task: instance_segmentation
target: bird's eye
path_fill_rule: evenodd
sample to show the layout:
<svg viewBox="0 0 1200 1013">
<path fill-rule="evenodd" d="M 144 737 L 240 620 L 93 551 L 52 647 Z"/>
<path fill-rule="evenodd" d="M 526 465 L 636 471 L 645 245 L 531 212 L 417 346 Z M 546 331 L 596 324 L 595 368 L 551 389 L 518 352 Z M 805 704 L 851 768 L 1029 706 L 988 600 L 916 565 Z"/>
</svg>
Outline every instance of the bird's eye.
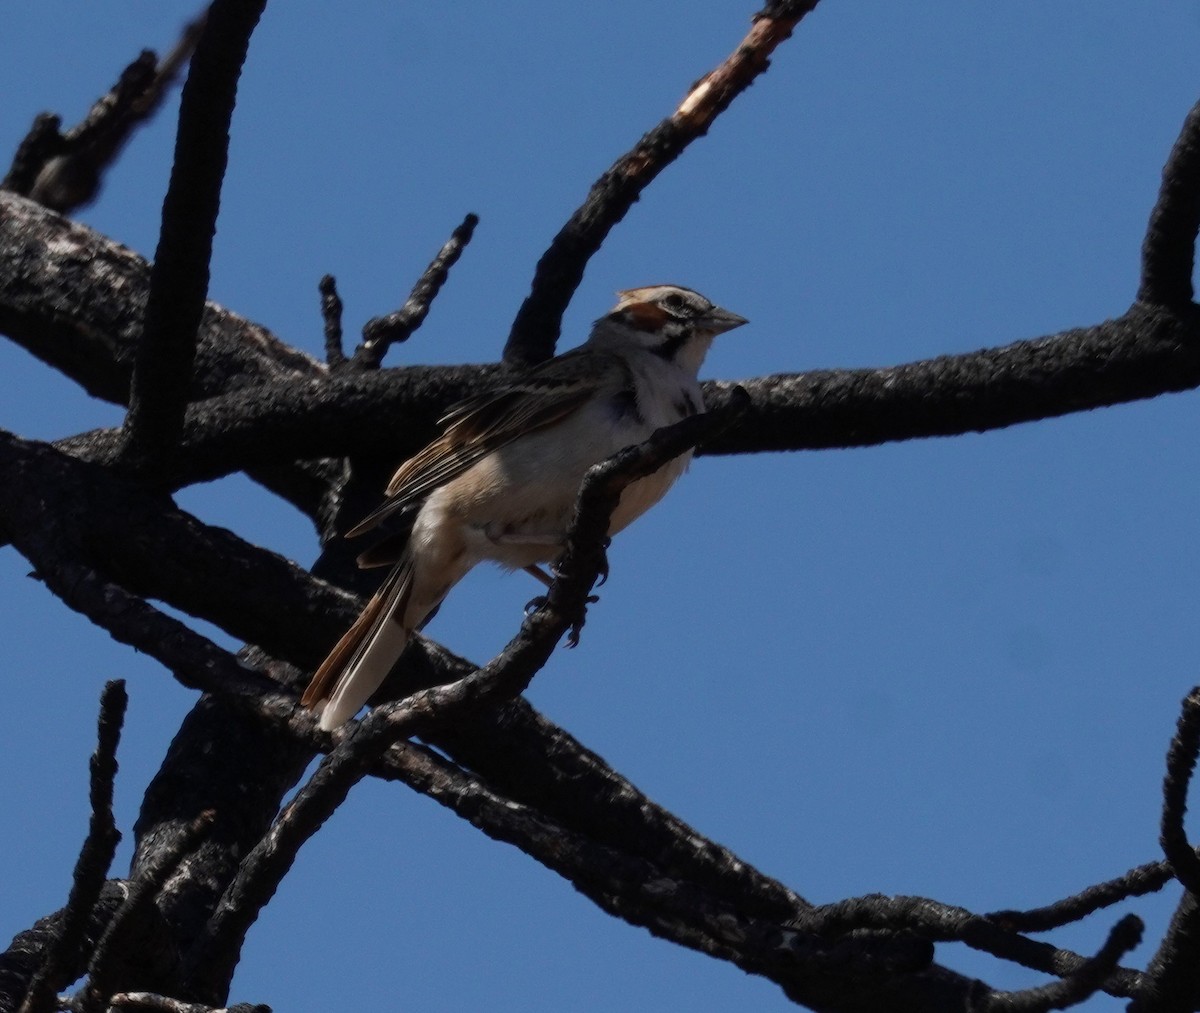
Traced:
<svg viewBox="0 0 1200 1013">
<path fill-rule="evenodd" d="M 664 300 L 664 304 L 669 308 L 678 310 L 684 308 L 685 304 L 684 298 L 679 293 L 674 293 L 667 296 Z"/>
</svg>

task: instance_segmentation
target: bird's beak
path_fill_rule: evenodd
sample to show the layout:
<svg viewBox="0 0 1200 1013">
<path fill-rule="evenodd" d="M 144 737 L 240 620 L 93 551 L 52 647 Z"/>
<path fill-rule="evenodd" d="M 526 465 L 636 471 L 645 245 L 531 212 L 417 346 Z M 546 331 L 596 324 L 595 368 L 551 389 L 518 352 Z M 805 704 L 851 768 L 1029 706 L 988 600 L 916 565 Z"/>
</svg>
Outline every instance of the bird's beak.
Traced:
<svg viewBox="0 0 1200 1013">
<path fill-rule="evenodd" d="M 731 330 L 748 323 L 748 319 L 718 306 L 713 306 L 711 310 L 698 321 L 699 326 L 705 330 L 714 334 L 720 334 Z"/>
</svg>

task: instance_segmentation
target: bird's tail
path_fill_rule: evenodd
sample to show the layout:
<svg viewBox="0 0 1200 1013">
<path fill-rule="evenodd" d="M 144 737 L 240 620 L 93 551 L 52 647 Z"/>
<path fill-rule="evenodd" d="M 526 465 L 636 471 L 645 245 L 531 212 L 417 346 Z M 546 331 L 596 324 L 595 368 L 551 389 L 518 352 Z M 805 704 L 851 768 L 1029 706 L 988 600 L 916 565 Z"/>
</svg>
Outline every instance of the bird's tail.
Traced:
<svg viewBox="0 0 1200 1013">
<path fill-rule="evenodd" d="M 396 565 L 355 622 L 317 669 L 301 699 L 301 704 L 317 712 L 321 729 L 332 730 L 353 717 L 383 681 L 409 641 L 413 629 L 404 624 L 413 582 L 413 563 L 407 554 Z"/>
</svg>

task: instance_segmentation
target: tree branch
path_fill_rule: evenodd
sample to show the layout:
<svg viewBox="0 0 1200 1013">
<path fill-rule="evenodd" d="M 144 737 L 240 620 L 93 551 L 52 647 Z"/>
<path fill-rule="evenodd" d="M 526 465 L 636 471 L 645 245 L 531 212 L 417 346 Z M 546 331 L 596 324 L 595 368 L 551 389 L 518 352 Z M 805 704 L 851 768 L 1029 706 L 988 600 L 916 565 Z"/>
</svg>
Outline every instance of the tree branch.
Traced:
<svg viewBox="0 0 1200 1013">
<path fill-rule="evenodd" d="M 332 370 L 341 367 L 346 361 L 342 343 L 343 337 L 342 319 L 343 305 L 337 291 L 335 277 L 326 273 L 320 280 L 319 287 L 325 344 L 326 363 Z"/>
<path fill-rule="evenodd" d="M 170 666 L 183 665 L 196 678 L 227 667 L 215 661 L 213 644 L 129 594 L 160 599 L 220 626 L 233 636 L 261 645 L 276 656 L 307 667 L 322 656 L 339 627 L 353 618 L 359 603 L 355 597 L 314 577 L 283 557 L 247 543 L 229 531 L 202 524 L 162 496 L 53 449 L 0 431 L 0 470 L 7 478 L 0 486 L 0 526 L 56 594 L 121 640 L 133 643 Z M 202 688 L 217 689 L 212 683 L 199 682 Z M 232 657 L 220 650 L 216 657 Z"/>
<path fill-rule="evenodd" d="M 1142 272 L 1137 300 L 1149 304 L 1178 308 L 1190 305 L 1193 299 L 1192 279 L 1197 235 L 1200 230 L 1200 102 L 1189 113 L 1164 168 L 1158 200 L 1151 214 L 1142 250 Z"/>
<path fill-rule="evenodd" d="M 990 913 L 984 917 L 1011 931 L 1030 933 L 1042 932 L 1082 920 L 1097 911 L 1130 898 L 1158 891 L 1175 877 L 1166 861 L 1155 861 L 1138 866 L 1118 878 L 1088 887 L 1076 894 L 1041 908 L 1024 911 L 1007 910 Z"/>
<path fill-rule="evenodd" d="M 39 920 L 33 927 L 18 934 L 0 956 L 0 1010 L 10 1013 L 19 1006 L 33 978 L 45 961 L 47 952 L 61 936 L 69 910 L 65 908 Z M 80 947 L 70 957 L 71 963 L 63 966 L 62 973 L 69 983 L 85 973 L 89 953 L 127 893 L 127 884 L 120 880 L 110 880 L 104 884 L 98 900 L 89 913 Z"/>
<path fill-rule="evenodd" d="M 788 38 L 799 21 L 817 5 L 818 0 L 784 0 L 773 2 L 756 15 L 752 28 L 726 60 L 694 85 L 674 113 L 642 137 L 632 149 L 617 160 L 593 185 L 585 200 L 556 235 L 538 263 L 530 290 L 514 321 L 502 356 L 506 365 L 528 368 L 552 356 L 559 336 L 562 317 L 583 276 L 586 264 L 648 185 L 696 139 L 704 135 L 715 118 L 769 66 L 769 57 L 777 46 Z"/>
<path fill-rule="evenodd" d="M 223 999 L 246 934 L 291 867 L 301 846 L 317 831 L 393 743 L 455 719 L 460 713 L 495 707 L 523 692 L 563 635 L 581 628 L 587 595 L 606 565 L 604 551 L 610 519 L 623 490 L 693 446 L 703 435 L 729 423 L 740 408 L 735 404 L 720 413 L 694 416 L 656 432 L 643 443 L 627 449 L 588 470 L 581 486 L 564 551 L 543 604 L 525 617 L 516 636 L 494 660 L 453 683 L 422 690 L 398 702 L 377 708 L 349 730 L 336 732 L 337 745 L 243 863 L 189 957 L 191 989 L 217 1002 Z"/>
<path fill-rule="evenodd" d="M 458 260 L 472 237 L 479 220 L 475 214 L 468 214 L 439 251 L 416 284 L 401 309 L 385 316 L 370 319 L 363 329 L 363 342 L 355 352 L 350 364 L 357 368 L 378 369 L 391 344 L 403 342 L 422 324 L 434 300 L 448 277 L 450 269 Z"/>
<path fill-rule="evenodd" d="M 32 354 L 82 387 L 88 394 L 115 404 L 127 405 L 132 365 L 142 327 L 150 281 L 150 266 L 141 256 L 84 226 L 14 194 L 0 191 L 0 330 Z M 324 375 L 326 370 L 318 360 L 287 345 L 269 330 L 210 302 L 205 306 L 198 337 L 192 397 L 203 398 L 281 378 Z"/>
<path fill-rule="evenodd" d="M 1168 752 L 1166 773 L 1164 777 L 1160 842 L 1165 856 L 1175 876 L 1191 894 L 1200 894 L 1200 858 L 1188 840 L 1184 822 L 1187 809 L 1187 796 L 1200 748 L 1200 687 L 1196 687 L 1185 698 L 1175 734 Z"/>
<path fill-rule="evenodd" d="M 210 810 L 199 815 L 168 848 L 161 849 L 153 861 L 144 866 L 130 882 L 129 891 L 124 903 L 115 914 L 95 947 L 88 969 L 89 980 L 78 999 L 79 1013 L 102 1013 L 132 956 L 144 950 L 144 941 L 157 926 L 157 914 L 154 903 L 165 882 L 213 824 L 216 814 Z"/>
<path fill-rule="evenodd" d="M 1088 962 L 1080 955 L 1006 931 L 988 920 L 965 909 L 919 897 L 868 895 L 810 909 L 793 920 L 792 925 L 802 931 L 838 935 L 857 929 L 910 930 L 937 941 L 956 941 L 1005 960 L 1060 977 L 1076 975 Z M 1143 976 L 1135 971 L 1115 967 L 1101 987 L 1110 994 L 1127 998 L 1138 995 L 1143 985 Z"/>
<path fill-rule="evenodd" d="M 140 466 L 156 464 L 178 443 L 192 380 L 197 331 L 203 314 L 221 186 L 228 159 L 229 132 L 237 86 L 251 36 L 267 0 L 214 0 L 197 44 L 182 95 L 174 159 L 163 208 L 161 232 L 151 275 L 142 335 L 133 371 L 129 411 L 125 423 L 128 457 Z"/>
<path fill-rule="evenodd" d="M 1090 327 L 992 349 L 884 368 L 816 371 L 703 384 L 709 409 L 724 405 L 734 385 L 746 388 L 751 401 L 736 425 L 700 445 L 699 455 L 860 447 L 918 438 L 986 431 L 1200 386 L 1200 312 L 1180 315 L 1137 305 L 1124 316 Z M 499 374 L 494 367 L 418 367 L 280 383 L 210 399 L 190 408 L 182 444 L 162 477 L 172 488 L 283 459 L 360 455 L 402 459 L 433 438 L 437 420 L 451 404 L 488 387 Z M 115 431 L 99 431 L 59 443 L 62 448 L 97 461 L 111 461 L 119 442 Z"/>
<path fill-rule="evenodd" d="M 1057 982 L 1020 992 L 997 992 L 988 997 L 979 1007 L 983 1013 L 1045 1013 L 1050 1010 L 1065 1009 L 1080 1004 L 1099 991 L 1116 968 L 1121 957 L 1140 943 L 1143 927 L 1141 920 L 1133 915 L 1127 915 L 1114 926 L 1104 944 L 1094 957 L 1086 961 L 1075 971 Z"/>
<path fill-rule="evenodd" d="M 1130 1013 L 1190 1013 L 1200 1005 L 1200 900 L 1196 853 L 1188 842 L 1183 824 L 1189 787 L 1200 747 L 1200 687 L 1195 687 L 1183 700 L 1175 734 L 1169 748 L 1164 778 L 1160 841 L 1169 865 L 1186 890 L 1163 939 L 1146 972 L 1144 989 L 1129 1009 Z"/>
<path fill-rule="evenodd" d="M 90 761 L 90 800 L 91 815 L 88 833 L 76 864 L 70 896 L 62 915 L 58 935 L 47 949 L 41 967 L 33 978 L 19 1013 L 50 1013 L 54 1010 L 57 991 L 74 981 L 87 926 L 101 894 L 121 836 L 115 825 L 112 812 L 113 789 L 117 767 L 116 754 L 128 699 L 123 680 L 107 682 L 101 696 L 97 747 Z"/>
<path fill-rule="evenodd" d="M 185 27 L 177 44 L 161 63 L 147 49 L 123 71 L 116 85 L 93 105 L 85 119 L 64 134 L 59 134 L 60 117 L 43 114 L 38 117 L 14 158 L 13 165 L 0 187 L 26 196 L 55 211 L 68 212 L 94 201 L 106 173 L 136 130 L 154 114 L 191 53 L 204 22 L 204 15 Z"/>
</svg>

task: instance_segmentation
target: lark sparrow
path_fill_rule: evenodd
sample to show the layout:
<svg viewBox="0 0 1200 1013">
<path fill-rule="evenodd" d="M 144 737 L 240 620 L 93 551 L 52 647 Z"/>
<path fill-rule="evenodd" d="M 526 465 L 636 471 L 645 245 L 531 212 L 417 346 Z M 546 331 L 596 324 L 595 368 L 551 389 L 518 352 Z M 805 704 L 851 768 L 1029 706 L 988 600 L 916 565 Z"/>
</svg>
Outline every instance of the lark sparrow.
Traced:
<svg viewBox="0 0 1200 1013">
<path fill-rule="evenodd" d="M 587 469 L 624 448 L 642 442 L 656 430 L 704 410 L 697 374 L 714 337 L 747 322 L 686 287 L 659 285 L 622 291 L 616 307 L 597 321 L 586 343 L 451 409 L 441 421 L 443 434 L 399 467 L 388 486 L 384 503 L 346 535 L 351 537 L 382 529 L 385 541 L 358 557 L 362 566 L 392 564 L 392 570 L 360 616 L 314 674 L 301 703 L 320 712 L 319 727 L 330 731 L 353 716 L 382 682 L 410 639 L 448 592 L 477 563 L 489 559 L 509 568 L 524 568 L 546 580 L 537 564 L 551 563 L 560 555 L 580 483 Z M 611 518 L 609 535 L 617 533 L 657 502 L 688 466 L 690 451 L 626 488 Z M 396 549 L 397 535 L 387 535 L 389 521 L 416 508 L 406 546 Z"/>
</svg>

